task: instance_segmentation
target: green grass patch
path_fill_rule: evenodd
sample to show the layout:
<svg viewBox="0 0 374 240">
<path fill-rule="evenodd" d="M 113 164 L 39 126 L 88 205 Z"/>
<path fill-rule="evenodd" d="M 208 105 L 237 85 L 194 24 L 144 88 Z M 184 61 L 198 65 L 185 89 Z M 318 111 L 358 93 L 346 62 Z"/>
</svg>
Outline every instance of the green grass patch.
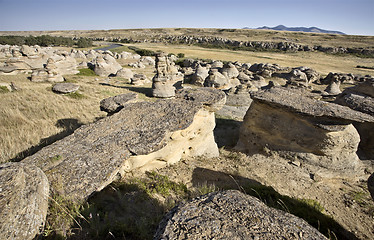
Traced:
<svg viewBox="0 0 374 240">
<path fill-rule="evenodd" d="M 115 48 L 109 50 L 112 52 L 115 53 L 120 53 L 126 51 L 124 52 L 129 52 L 134 53 L 133 49 L 132 51 L 128 46 L 122 46 L 120 47 Z"/>
<path fill-rule="evenodd" d="M 77 91 L 76 92 L 68 93 L 64 95 L 67 96 L 71 98 L 79 100 L 82 99 L 86 98 L 86 96 L 85 96 L 81 93 Z"/>
<path fill-rule="evenodd" d="M 78 69 L 79 73 L 75 74 L 78 76 L 97 76 L 97 75 L 93 70 L 88 68 L 83 68 L 85 69 Z"/>
<path fill-rule="evenodd" d="M 8 88 L 5 86 L 0 86 L 0 93 L 6 93 L 10 92 Z"/>
</svg>

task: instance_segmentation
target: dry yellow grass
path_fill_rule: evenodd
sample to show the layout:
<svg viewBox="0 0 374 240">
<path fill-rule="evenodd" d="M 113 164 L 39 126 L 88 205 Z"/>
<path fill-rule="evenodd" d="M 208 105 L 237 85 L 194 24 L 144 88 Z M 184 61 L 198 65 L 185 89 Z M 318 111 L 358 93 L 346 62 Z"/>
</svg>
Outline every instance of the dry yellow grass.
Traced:
<svg viewBox="0 0 374 240">
<path fill-rule="evenodd" d="M 34 83 L 29 81 L 26 75 L 19 75 L 15 76 L 0 76 L 0 82 L 13 82 L 23 90 L 16 92 L 4 93 L 0 95 L 0 163 L 8 161 L 13 158 L 22 159 L 22 152 L 32 148 L 30 152 L 65 136 L 70 133 L 80 125 L 92 122 L 107 114 L 100 111 L 99 102 L 104 98 L 124 93 L 129 91 L 125 84 L 123 89 L 110 86 L 99 85 L 100 81 L 95 80 L 96 77 L 79 76 L 65 76 L 69 81 L 73 81 L 77 84 L 81 86 L 80 91 L 84 97 L 80 99 L 76 99 L 67 95 L 56 94 L 51 91 L 52 83 Z M 120 81 L 111 80 L 112 85 L 120 85 Z M 102 80 L 104 78 L 97 77 Z"/>
</svg>

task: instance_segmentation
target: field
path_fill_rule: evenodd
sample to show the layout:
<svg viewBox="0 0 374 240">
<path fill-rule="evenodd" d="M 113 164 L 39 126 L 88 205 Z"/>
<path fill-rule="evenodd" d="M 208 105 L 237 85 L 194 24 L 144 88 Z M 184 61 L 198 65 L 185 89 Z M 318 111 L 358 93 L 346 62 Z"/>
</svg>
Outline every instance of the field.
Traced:
<svg viewBox="0 0 374 240">
<path fill-rule="evenodd" d="M 266 157 L 250 157 L 232 150 L 241 121 L 216 116 L 217 130 L 222 129 L 230 132 L 231 144 L 220 146 L 220 157 L 212 159 L 199 158 L 185 159 L 175 165 L 149 173 L 136 173 L 112 184 L 101 192 L 96 194 L 85 205 L 77 206 L 65 202 L 61 199 L 56 199 L 52 202 L 46 227 L 41 238 L 55 239 L 67 235 L 71 239 L 110 239 L 114 237 L 126 239 L 150 239 L 162 215 L 178 203 L 208 192 L 224 189 L 238 189 L 260 198 L 270 205 L 292 213 L 303 211 L 314 216 L 301 216 L 307 219 L 331 239 L 336 239 L 335 233 L 342 239 L 365 239 L 374 237 L 372 222 L 374 214 L 374 204 L 370 197 L 365 181 L 362 177 L 357 179 L 334 178 L 311 181 L 307 170 L 295 167 L 286 161 L 275 162 Z M 16 92 L 0 93 L 0 163 L 11 161 L 19 161 L 42 148 L 70 134 L 81 125 L 93 122 L 107 115 L 100 110 L 99 103 L 102 99 L 131 91 L 138 93 L 140 100 L 155 101 L 150 95 L 152 85 L 134 86 L 126 83 L 125 79 L 116 77 L 110 78 L 91 75 L 86 71 L 81 74 L 64 76 L 66 80 L 81 85 L 78 94 L 60 95 L 51 92 L 52 83 L 34 83 L 29 80 L 29 75 L 0 75 L 0 82 L 13 83 L 22 90 Z M 314 69 L 324 76 L 330 72 L 349 73 L 360 75 L 374 75 L 374 69 L 357 68 L 357 66 L 374 67 L 374 58 L 363 58 L 351 55 L 337 55 L 318 52 L 257 52 L 207 48 L 191 45 L 180 45 L 146 42 L 148 43 L 129 43 L 112 51 L 131 51 L 130 46 L 155 51 L 162 51 L 175 54 L 183 53 L 186 58 L 219 60 L 246 63 L 272 63 L 287 67 L 307 66 Z M 226 29 L 131 29 L 129 30 L 21 32 L 0 32 L 0 35 L 40 35 L 47 34 L 72 37 L 76 36 L 102 38 L 129 37 L 136 39 L 151 39 L 161 35 L 185 35 L 218 36 L 236 40 L 257 41 L 291 41 L 303 44 L 333 46 L 374 48 L 374 36 L 358 36 L 281 32 L 261 30 Z M 154 66 L 143 69 L 131 69 L 137 73 L 144 73 L 151 79 L 154 74 Z M 97 47 L 111 45 L 107 40 L 95 41 Z M 130 61 L 121 60 L 118 62 L 125 68 Z M 315 88 L 325 88 L 316 84 Z M 60 48 L 66 50 L 71 48 Z"/>
</svg>

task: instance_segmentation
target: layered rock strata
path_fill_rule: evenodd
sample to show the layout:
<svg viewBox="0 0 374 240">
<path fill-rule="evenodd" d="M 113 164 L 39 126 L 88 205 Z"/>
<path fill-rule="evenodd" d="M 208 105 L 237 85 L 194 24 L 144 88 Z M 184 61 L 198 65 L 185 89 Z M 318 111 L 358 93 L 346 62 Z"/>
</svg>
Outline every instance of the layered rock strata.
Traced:
<svg viewBox="0 0 374 240">
<path fill-rule="evenodd" d="M 304 162 L 333 170 L 352 171 L 358 170 L 361 165 L 356 153 L 360 138 L 359 134 L 351 123 L 374 123 L 373 117 L 336 104 L 315 100 L 301 95 L 299 91 L 275 87 L 265 91 L 253 92 L 251 95 L 253 101 L 244 118 L 243 124 L 240 131 L 240 136 L 236 148 L 249 153 L 263 151 L 267 149 L 278 151 L 282 151 L 294 154 L 300 158 Z"/>
</svg>

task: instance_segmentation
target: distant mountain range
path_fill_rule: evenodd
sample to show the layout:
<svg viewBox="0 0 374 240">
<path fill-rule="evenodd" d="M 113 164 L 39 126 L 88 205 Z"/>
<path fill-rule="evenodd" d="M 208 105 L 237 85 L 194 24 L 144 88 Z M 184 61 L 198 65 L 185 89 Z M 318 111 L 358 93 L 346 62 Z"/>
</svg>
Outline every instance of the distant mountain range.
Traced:
<svg viewBox="0 0 374 240">
<path fill-rule="evenodd" d="M 258 29 L 276 30 L 279 31 L 287 31 L 306 32 L 321 33 L 336 34 L 341 34 L 345 35 L 345 33 L 338 31 L 334 31 L 326 30 L 315 27 L 308 27 L 310 28 L 302 27 L 287 27 L 283 25 L 279 25 L 273 28 L 265 26 L 257 28 Z M 246 27 L 242 29 L 251 29 L 247 27 Z"/>
</svg>

